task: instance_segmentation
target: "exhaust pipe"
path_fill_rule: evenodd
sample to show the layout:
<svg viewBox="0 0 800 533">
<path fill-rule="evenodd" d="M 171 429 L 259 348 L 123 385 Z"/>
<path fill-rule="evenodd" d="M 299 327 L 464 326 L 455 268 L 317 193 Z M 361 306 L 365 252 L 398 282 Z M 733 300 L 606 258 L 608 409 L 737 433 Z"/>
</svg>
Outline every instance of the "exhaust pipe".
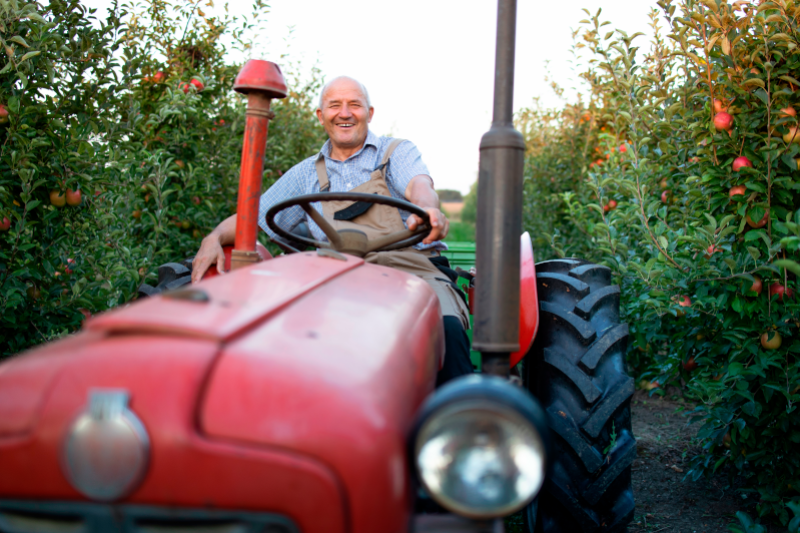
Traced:
<svg viewBox="0 0 800 533">
<path fill-rule="evenodd" d="M 249 60 L 236 76 L 233 90 L 248 95 L 244 141 L 241 164 L 238 198 L 236 235 L 231 257 L 231 270 L 259 262 L 260 258 L 256 250 L 259 202 L 262 183 L 265 151 L 269 120 L 275 117 L 270 110 L 271 100 L 275 98 L 285 98 L 287 94 L 286 85 L 278 64 L 263 60 Z"/>
<path fill-rule="evenodd" d="M 473 347 L 482 353 L 483 373 L 507 377 L 509 373 L 509 355 L 519 349 L 520 269 L 520 236 L 522 228 L 522 191 L 525 144 L 522 135 L 513 128 L 513 98 L 516 16 L 517 0 L 498 0 L 498 8 L 493 120 L 490 130 L 481 138 L 477 213 L 479 222 L 476 233 L 476 268 L 480 279 L 476 282 Z"/>
</svg>

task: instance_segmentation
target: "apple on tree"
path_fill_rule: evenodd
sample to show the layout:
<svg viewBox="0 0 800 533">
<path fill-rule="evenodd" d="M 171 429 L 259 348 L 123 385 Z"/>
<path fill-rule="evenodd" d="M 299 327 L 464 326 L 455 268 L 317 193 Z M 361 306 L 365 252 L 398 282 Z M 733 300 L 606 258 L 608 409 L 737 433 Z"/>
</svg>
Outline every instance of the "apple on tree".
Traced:
<svg viewBox="0 0 800 533">
<path fill-rule="evenodd" d="M 733 126 L 734 122 L 733 116 L 724 111 L 721 111 L 716 114 L 713 121 L 715 129 L 719 131 L 726 131 L 730 132 Z"/>
<path fill-rule="evenodd" d="M 742 196 L 746 194 L 746 187 L 743 185 L 738 185 L 733 187 L 732 187 L 729 192 L 729 196 L 732 200 L 734 198 L 733 197 L 738 195 L 742 195 Z"/>
<path fill-rule="evenodd" d="M 50 201 L 52 206 L 59 207 L 64 207 L 66 204 L 66 200 L 65 195 L 63 192 L 53 189 L 50 193 Z"/>
<path fill-rule="evenodd" d="M 760 295 L 761 292 L 763 287 L 763 283 L 760 277 L 755 275 L 753 276 L 754 280 L 751 286 L 748 290 L 756 293 L 756 295 Z"/>
<path fill-rule="evenodd" d="M 11 221 L 6 217 L 4 216 L 0 222 L 0 231 L 7 231 L 9 230 L 11 225 Z"/>
<path fill-rule="evenodd" d="M 793 298 L 793 290 L 783 285 L 779 282 L 776 282 L 770 285 L 769 291 L 770 297 L 777 295 L 779 300 L 783 301 L 784 295 L 788 298 Z"/>
<path fill-rule="evenodd" d="M 9 121 L 9 112 L 7 108 L 4 104 L 0 104 L 0 124 L 7 124 Z"/>
<path fill-rule="evenodd" d="M 746 167 L 753 168 L 752 162 L 745 156 L 739 156 L 733 161 L 732 168 L 734 172 L 738 172 L 741 168 Z"/>
<path fill-rule="evenodd" d="M 66 192 L 66 204 L 70 206 L 76 206 L 80 205 L 82 200 L 82 196 L 80 190 L 73 191 L 68 189 Z"/>
<path fill-rule="evenodd" d="M 780 335 L 777 331 L 769 332 L 770 331 L 763 333 L 760 340 L 763 347 L 768 350 L 774 350 L 779 348 L 782 343 L 782 339 Z"/>
<path fill-rule="evenodd" d="M 753 221 L 748 212 L 746 216 L 746 221 L 749 226 L 753 228 L 760 228 L 764 227 L 767 223 L 769 219 L 769 209 L 766 209 L 764 214 L 762 218 L 757 222 Z"/>
</svg>

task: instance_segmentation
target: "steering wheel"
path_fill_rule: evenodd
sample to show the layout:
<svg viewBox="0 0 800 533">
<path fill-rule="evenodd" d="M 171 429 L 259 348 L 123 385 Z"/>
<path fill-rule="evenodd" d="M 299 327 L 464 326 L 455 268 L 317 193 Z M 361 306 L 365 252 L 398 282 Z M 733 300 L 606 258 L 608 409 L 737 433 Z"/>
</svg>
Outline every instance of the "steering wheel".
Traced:
<svg viewBox="0 0 800 533">
<path fill-rule="evenodd" d="M 302 195 L 275 204 L 266 213 L 266 224 L 271 230 L 284 239 L 302 246 L 313 246 L 317 248 L 325 248 L 362 257 L 371 252 L 393 250 L 412 246 L 422 241 L 431 230 L 429 214 L 418 206 L 404 200 L 376 194 L 345 192 L 334 193 L 327 192 Z M 369 239 L 365 233 L 356 229 L 335 230 L 322 214 L 312 207 L 313 202 L 347 201 L 386 205 L 408 211 L 422 219 L 423 223 L 414 230 L 404 229 L 376 239 Z M 275 219 L 278 214 L 285 210 L 299 205 L 305 212 L 320 228 L 328 238 L 330 242 L 324 242 L 298 235 L 285 230 L 276 224 Z"/>
</svg>

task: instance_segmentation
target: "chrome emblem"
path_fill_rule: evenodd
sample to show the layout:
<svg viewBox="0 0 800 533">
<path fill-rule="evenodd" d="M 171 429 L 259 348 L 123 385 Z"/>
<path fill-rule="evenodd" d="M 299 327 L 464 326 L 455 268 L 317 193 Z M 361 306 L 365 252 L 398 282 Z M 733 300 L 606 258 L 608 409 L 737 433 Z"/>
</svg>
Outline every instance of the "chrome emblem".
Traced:
<svg viewBox="0 0 800 533">
<path fill-rule="evenodd" d="M 141 421 L 128 407 L 130 395 L 125 389 L 91 389 L 89 393 L 88 406 L 71 425 L 66 436 L 63 451 L 63 469 L 72 486 L 89 498 L 100 501 L 113 501 L 127 495 L 136 488 L 143 478 L 148 466 L 150 450 L 149 438 Z"/>
</svg>

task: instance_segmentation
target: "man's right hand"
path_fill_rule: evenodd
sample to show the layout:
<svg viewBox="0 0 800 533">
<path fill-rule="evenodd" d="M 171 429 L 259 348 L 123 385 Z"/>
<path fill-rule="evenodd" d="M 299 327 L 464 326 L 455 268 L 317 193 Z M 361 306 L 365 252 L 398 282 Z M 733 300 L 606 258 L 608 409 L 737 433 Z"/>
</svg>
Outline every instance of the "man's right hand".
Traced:
<svg viewBox="0 0 800 533">
<path fill-rule="evenodd" d="M 192 283 L 198 283 L 203 277 L 210 266 L 216 264 L 217 270 L 220 274 L 224 274 L 225 258 L 223 248 L 218 237 L 213 233 L 203 239 L 201 246 L 192 262 Z"/>
<path fill-rule="evenodd" d="M 224 245 L 233 244 L 235 240 L 236 224 L 236 213 L 224 220 L 207 236 L 203 240 L 200 248 L 193 260 L 192 269 L 192 282 L 197 283 L 201 281 L 206 272 L 212 265 L 216 264 L 217 270 L 220 274 L 224 274 L 225 260 L 223 249 Z"/>
</svg>

